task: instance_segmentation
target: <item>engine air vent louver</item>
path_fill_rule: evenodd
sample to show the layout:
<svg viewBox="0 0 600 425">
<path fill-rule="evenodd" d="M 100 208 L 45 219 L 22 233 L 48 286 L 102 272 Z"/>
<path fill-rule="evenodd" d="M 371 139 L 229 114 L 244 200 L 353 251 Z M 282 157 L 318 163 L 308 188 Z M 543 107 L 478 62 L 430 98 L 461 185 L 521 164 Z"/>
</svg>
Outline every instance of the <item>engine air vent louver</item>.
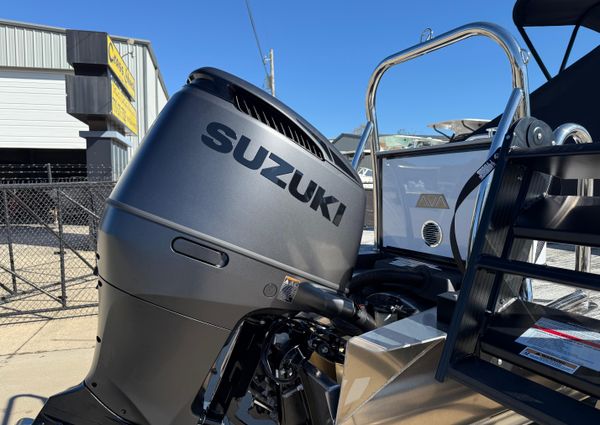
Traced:
<svg viewBox="0 0 600 425">
<path fill-rule="evenodd" d="M 426 245 L 433 248 L 438 246 L 442 241 L 442 232 L 441 228 L 437 222 L 429 220 L 425 222 L 422 227 L 422 237 Z"/>
<path fill-rule="evenodd" d="M 324 160 L 324 155 L 320 147 L 300 127 L 285 115 L 261 99 L 241 89 L 236 88 L 233 94 L 233 105 L 240 111 L 262 122 L 302 147 L 321 160 Z"/>
</svg>

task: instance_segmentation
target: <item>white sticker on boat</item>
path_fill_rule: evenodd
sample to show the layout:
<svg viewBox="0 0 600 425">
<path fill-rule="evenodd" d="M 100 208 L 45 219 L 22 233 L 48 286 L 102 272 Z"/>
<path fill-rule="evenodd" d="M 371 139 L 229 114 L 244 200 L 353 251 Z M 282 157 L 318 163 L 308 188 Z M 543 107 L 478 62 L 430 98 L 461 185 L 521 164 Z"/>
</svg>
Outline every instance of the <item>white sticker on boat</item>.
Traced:
<svg viewBox="0 0 600 425">
<path fill-rule="evenodd" d="M 537 350 L 542 354 L 549 356 L 564 363 L 561 367 L 553 366 L 572 374 L 570 365 L 581 366 L 600 372 L 600 332 L 593 331 L 580 326 L 557 321 L 545 318 L 541 318 L 518 338 L 516 342 Z M 527 357 L 534 358 L 532 353 L 525 353 L 524 349 L 520 354 Z M 543 361 L 537 358 L 534 360 Z"/>
<path fill-rule="evenodd" d="M 527 357 L 533 360 L 537 361 L 546 365 L 560 370 L 567 373 L 572 374 L 579 368 L 579 365 L 559 359 L 555 357 L 530 347 L 526 347 L 525 349 L 520 352 L 520 355 Z"/>
</svg>

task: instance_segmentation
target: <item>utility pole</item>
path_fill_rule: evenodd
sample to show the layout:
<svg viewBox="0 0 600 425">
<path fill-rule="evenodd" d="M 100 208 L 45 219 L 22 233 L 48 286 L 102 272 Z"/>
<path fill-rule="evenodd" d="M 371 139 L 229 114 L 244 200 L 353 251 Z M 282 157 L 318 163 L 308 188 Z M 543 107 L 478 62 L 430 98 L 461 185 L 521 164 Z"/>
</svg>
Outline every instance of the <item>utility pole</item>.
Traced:
<svg viewBox="0 0 600 425">
<path fill-rule="evenodd" d="M 275 97 L 275 78 L 274 57 L 274 50 L 272 47 L 269 52 L 270 73 L 269 78 L 269 84 L 272 96 Z"/>
</svg>

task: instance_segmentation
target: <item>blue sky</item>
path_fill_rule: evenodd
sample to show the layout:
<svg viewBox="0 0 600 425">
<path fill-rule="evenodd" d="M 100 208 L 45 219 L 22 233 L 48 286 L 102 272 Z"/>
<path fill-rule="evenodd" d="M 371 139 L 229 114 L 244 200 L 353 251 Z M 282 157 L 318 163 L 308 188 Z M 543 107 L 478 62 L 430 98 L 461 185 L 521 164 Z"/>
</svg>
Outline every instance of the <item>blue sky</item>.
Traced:
<svg viewBox="0 0 600 425">
<path fill-rule="evenodd" d="M 512 1 L 434 1 L 394 1 L 308 0 L 300 1 L 250 0 L 262 47 L 275 49 L 277 96 L 331 138 L 342 132 L 350 132 L 365 121 L 365 92 L 370 73 L 382 58 L 417 43 L 423 28 L 430 27 L 438 35 L 457 26 L 474 21 L 491 21 L 506 27 L 517 37 L 517 31 L 512 22 Z M 49 2 L 21 0 L 4 2 L 1 12 L 3 18 L 70 28 L 104 31 L 114 34 L 149 39 L 152 43 L 170 94 L 180 89 L 190 71 L 203 66 L 215 66 L 235 74 L 259 86 L 263 86 L 265 77 L 250 26 L 244 0 L 143 2 L 105 0 L 99 3 L 80 1 L 63 1 Z M 426 132 L 426 123 L 453 118 L 494 118 L 505 104 L 510 88 L 509 68 L 500 49 L 488 40 L 472 39 L 462 44 L 396 68 L 382 81 L 378 102 L 380 127 L 383 132 L 407 131 L 417 133 Z M 568 39 L 568 29 L 532 29 L 531 35 L 551 70 L 557 69 Z M 574 49 L 575 58 L 600 41 L 597 35 L 584 30 Z M 544 80 L 533 59 L 529 66 L 530 86 L 535 89 Z"/>
</svg>

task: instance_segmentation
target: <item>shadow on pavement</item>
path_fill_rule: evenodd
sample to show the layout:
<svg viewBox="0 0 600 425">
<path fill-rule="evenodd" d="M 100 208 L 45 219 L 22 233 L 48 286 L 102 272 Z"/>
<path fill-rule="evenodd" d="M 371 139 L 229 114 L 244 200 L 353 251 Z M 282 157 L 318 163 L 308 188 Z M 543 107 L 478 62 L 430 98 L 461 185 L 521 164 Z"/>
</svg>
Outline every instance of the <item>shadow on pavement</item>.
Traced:
<svg viewBox="0 0 600 425">
<path fill-rule="evenodd" d="M 33 394 L 19 394 L 13 396 L 9 399 L 5 409 L 4 416 L 0 425 L 16 425 L 14 424 L 23 425 L 30 425 L 33 421 L 28 419 L 20 420 L 12 424 L 9 423 L 10 418 L 16 401 L 21 398 L 26 398 L 35 399 L 39 400 L 41 404 L 40 409 L 47 400 L 47 398 Z"/>
</svg>

